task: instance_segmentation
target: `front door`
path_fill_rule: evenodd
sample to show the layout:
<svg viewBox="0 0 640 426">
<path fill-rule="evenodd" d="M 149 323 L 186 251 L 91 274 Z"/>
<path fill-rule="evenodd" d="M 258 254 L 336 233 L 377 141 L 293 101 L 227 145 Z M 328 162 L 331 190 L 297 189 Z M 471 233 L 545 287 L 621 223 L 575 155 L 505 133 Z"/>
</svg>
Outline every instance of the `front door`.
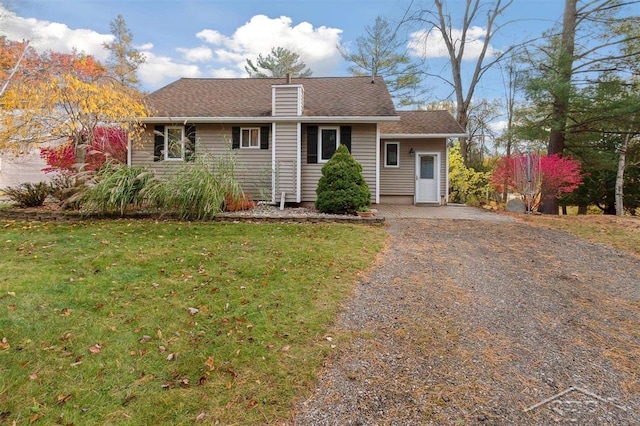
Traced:
<svg viewBox="0 0 640 426">
<path fill-rule="evenodd" d="M 440 203 L 439 196 L 439 154 L 429 153 L 417 153 L 416 157 L 416 203 Z"/>
</svg>

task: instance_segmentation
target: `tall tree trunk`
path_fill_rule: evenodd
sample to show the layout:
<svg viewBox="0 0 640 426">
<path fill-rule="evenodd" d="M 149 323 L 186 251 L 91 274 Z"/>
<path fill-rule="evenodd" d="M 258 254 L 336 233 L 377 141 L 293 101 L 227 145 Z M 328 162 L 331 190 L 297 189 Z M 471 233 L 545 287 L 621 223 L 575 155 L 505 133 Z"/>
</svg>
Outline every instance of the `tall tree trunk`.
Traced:
<svg viewBox="0 0 640 426">
<path fill-rule="evenodd" d="M 29 41 L 25 41 L 24 44 L 23 50 L 17 61 L 15 65 L 10 72 L 0 91 L 0 97 L 3 96 L 11 80 L 14 76 L 19 68 L 22 61 L 29 48 Z"/>
<path fill-rule="evenodd" d="M 623 189 L 624 183 L 624 175 L 626 164 L 626 154 L 630 145 L 632 137 L 631 130 L 630 128 L 629 131 L 625 137 L 624 141 L 618 152 L 618 163 L 615 187 L 615 208 L 617 216 L 624 216 L 624 193 Z M 635 121 L 635 118 L 631 121 Z"/>
<path fill-rule="evenodd" d="M 460 148 L 460 152 L 463 160 L 463 164 L 468 167 L 469 161 L 469 142 L 467 137 L 463 137 L 459 138 Z M 467 110 L 459 107 L 457 111 L 457 120 L 460 125 L 467 131 L 468 119 Z"/>
<path fill-rule="evenodd" d="M 563 18 L 563 28 L 558 61 L 558 74 L 559 84 L 553 96 L 552 120 L 548 146 L 548 155 L 562 155 L 565 147 L 567 118 L 569 107 L 575 47 L 575 37 L 577 18 L 577 0 L 565 0 L 565 6 Z M 546 214 L 558 214 L 558 201 L 556 197 L 551 197 L 543 195 L 544 200 L 541 211 Z"/>
</svg>

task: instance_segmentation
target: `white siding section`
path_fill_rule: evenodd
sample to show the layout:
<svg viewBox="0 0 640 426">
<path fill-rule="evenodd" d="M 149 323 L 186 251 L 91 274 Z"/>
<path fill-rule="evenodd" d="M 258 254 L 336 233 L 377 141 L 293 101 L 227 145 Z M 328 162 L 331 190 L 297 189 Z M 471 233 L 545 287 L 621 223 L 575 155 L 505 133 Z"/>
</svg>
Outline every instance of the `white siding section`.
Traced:
<svg viewBox="0 0 640 426">
<path fill-rule="evenodd" d="M 196 154 L 211 154 L 214 158 L 232 154 L 236 159 L 236 175 L 244 191 L 254 199 L 266 199 L 271 200 L 271 163 L 272 135 L 270 130 L 269 143 L 269 149 L 231 149 L 231 134 L 233 126 L 247 127 L 247 124 L 201 124 L 196 126 Z M 187 163 L 180 161 L 167 161 L 153 162 L 153 124 L 148 129 L 143 145 L 134 145 L 131 155 L 131 166 L 142 166 L 147 167 L 160 177 L 165 176 L 170 173 L 174 173 Z M 271 126 L 271 123 L 256 123 L 253 127 Z"/>
<path fill-rule="evenodd" d="M 293 122 L 291 123 L 276 123 L 275 126 L 277 138 L 276 142 L 275 161 L 275 182 L 275 192 L 276 200 L 279 200 L 282 192 L 286 193 L 286 202 L 297 202 L 297 173 L 298 167 L 297 163 L 298 159 L 298 123 Z"/>
<path fill-rule="evenodd" d="M 356 124 L 351 126 L 352 130 L 351 152 L 355 159 L 362 165 L 363 171 L 363 175 L 372 195 L 372 202 L 375 202 L 376 186 L 376 139 L 377 133 L 376 128 L 376 124 Z M 302 202 L 313 202 L 316 198 L 316 190 L 318 182 L 321 176 L 321 169 L 324 164 L 307 164 L 307 149 L 306 126 L 302 126 L 302 192 Z M 318 125 L 321 126 L 336 126 L 335 122 Z"/>
<path fill-rule="evenodd" d="M 301 98 L 302 87 L 297 85 L 295 86 L 273 86 L 272 96 L 274 96 L 273 109 L 273 116 L 283 116 L 287 117 L 298 116 L 301 114 L 301 108 L 302 96 Z"/>
</svg>

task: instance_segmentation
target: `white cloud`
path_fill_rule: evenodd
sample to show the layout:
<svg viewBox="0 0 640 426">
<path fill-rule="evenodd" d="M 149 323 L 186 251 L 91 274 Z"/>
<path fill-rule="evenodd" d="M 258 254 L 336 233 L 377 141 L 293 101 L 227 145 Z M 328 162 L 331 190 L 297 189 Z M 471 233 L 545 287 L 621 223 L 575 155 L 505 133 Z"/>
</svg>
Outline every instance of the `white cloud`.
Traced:
<svg viewBox="0 0 640 426">
<path fill-rule="evenodd" d="M 434 58 L 448 58 L 449 55 L 441 33 L 438 29 L 433 28 L 430 30 L 422 30 L 411 33 L 408 47 L 411 54 L 427 59 Z M 469 60 L 478 58 L 481 52 L 483 47 L 486 30 L 482 27 L 475 26 L 468 28 L 463 59 Z M 451 34 L 457 52 L 462 38 L 462 31 L 458 29 L 452 29 Z M 497 52 L 490 44 L 487 49 L 486 57 L 491 57 Z"/>
<path fill-rule="evenodd" d="M 216 78 L 239 78 L 246 77 L 246 73 L 243 68 L 242 70 L 239 69 L 219 68 L 209 69 L 208 76 Z"/>
<path fill-rule="evenodd" d="M 312 70 L 316 76 L 331 75 L 337 67 L 341 58 L 337 48 L 342 30 L 323 26 L 315 28 L 306 21 L 294 26 L 291 18 L 284 16 L 277 18 L 270 18 L 264 15 L 255 15 L 251 20 L 240 27 L 230 36 L 225 36 L 214 30 L 206 29 L 196 34 L 198 38 L 218 47 L 215 51 L 215 59 L 239 70 L 245 75 L 244 68 L 247 59 L 255 60 L 259 54 L 268 55 L 273 47 L 284 47 L 300 54 L 301 58 Z"/>
<path fill-rule="evenodd" d="M 495 133 L 493 134 L 499 135 L 506 131 L 507 127 L 507 123 L 508 124 L 506 120 L 498 120 L 490 123 L 489 124 L 489 128 Z"/>
<path fill-rule="evenodd" d="M 141 65 L 138 71 L 139 78 L 146 84 L 150 86 L 157 87 L 165 83 L 169 80 L 177 79 L 183 77 L 188 77 L 193 78 L 202 76 L 202 72 L 197 65 L 193 65 L 176 63 L 172 58 L 165 56 L 159 56 L 149 52 L 142 53 L 146 59 L 145 63 Z"/>
<path fill-rule="evenodd" d="M 221 43 L 225 38 L 222 34 L 215 30 L 206 29 L 196 33 L 196 37 L 197 37 L 211 44 L 217 45 Z"/>
<path fill-rule="evenodd" d="M 110 34 L 101 34 L 92 30 L 84 29 L 72 29 L 64 24 L 30 18 L 20 17 L 0 5 L 0 12 L 3 21 L 0 30 L 0 34 L 12 40 L 31 40 L 30 45 L 38 51 L 51 50 L 63 53 L 69 53 L 75 50 L 91 55 L 101 61 L 107 59 L 109 53 L 103 47 L 103 43 L 110 43 L 114 37 Z"/>
<path fill-rule="evenodd" d="M 183 57 L 171 57 L 165 53 L 161 55 L 153 52 L 156 47 L 152 42 L 145 42 L 135 47 L 145 56 L 146 62 L 137 70 L 144 89 L 153 90 L 175 79 L 183 77 L 246 77 L 245 65 L 247 59 L 255 60 L 259 54 L 267 55 L 273 47 L 284 47 L 300 54 L 301 58 L 312 70 L 315 76 L 334 75 L 342 59 L 337 49 L 342 33 L 341 29 L 323 26 L 315 27 L 307 21 L 294 25 L 291 18 L 284 16 L 273 18 L 263 15 L 256 15 L 229 36 L 225 35 L 214 29 L 205 29 L 195 34 L 196 38 L 207 44 L 195 47 L 180 47 L 174 50 Z M 64 24 L 31 18 L 23 18 L 8 10 L 0 2 L 0 35 L 13 40 L 30 40 L 33 47 L 38 51 L 51 50 L 67 54 L 74 50 L 92 55 L 100 61 L 108 60 L 109 53 L 102 45 L 113 40 L 112 34 L 102 34 L 89 29 L 73 29 Z"/>
<path fill-rule="evenodd" d="M 177 51 L 183 54 L 183 56 L 187 61 L 192 62 L 205 62 L 213 59 L 213 52 L 210 48 L 203 46 L 199 47 L 193 48 L 190 49 L 186 48 L 177 48 Z"/>
</svg>

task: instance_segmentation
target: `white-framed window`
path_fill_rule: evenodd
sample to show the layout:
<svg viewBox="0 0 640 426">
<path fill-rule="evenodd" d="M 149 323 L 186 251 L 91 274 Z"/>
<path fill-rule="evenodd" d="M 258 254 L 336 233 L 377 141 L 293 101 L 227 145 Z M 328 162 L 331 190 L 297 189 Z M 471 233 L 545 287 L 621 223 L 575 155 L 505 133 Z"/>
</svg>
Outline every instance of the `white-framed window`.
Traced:
<svg viewBox="0 0 640 426">
<path fill-rule="evenodd" d="M 183 126 L 165 126 L 164 157 L 165 160 L 183 160 L 185 147 L 185 131 Z"/>
<path fill-rule="evenodd" d="M 242 128 L 240 134 L 240 148 L 260 148 L 260 128 Z"/>
<path fill-rule="evenodd" d="M 398 168 L 400 165 L 400 146 L 399 142 L 385 142 L 384 161 L 384 167 Z"/>
<path fill-rule="evenodd" d="M 318 132 L 318 162 L 321 163 L 327 162 L 333 155 L 340 144 L 340 127 L 319 127 Z"/>
</svg>

